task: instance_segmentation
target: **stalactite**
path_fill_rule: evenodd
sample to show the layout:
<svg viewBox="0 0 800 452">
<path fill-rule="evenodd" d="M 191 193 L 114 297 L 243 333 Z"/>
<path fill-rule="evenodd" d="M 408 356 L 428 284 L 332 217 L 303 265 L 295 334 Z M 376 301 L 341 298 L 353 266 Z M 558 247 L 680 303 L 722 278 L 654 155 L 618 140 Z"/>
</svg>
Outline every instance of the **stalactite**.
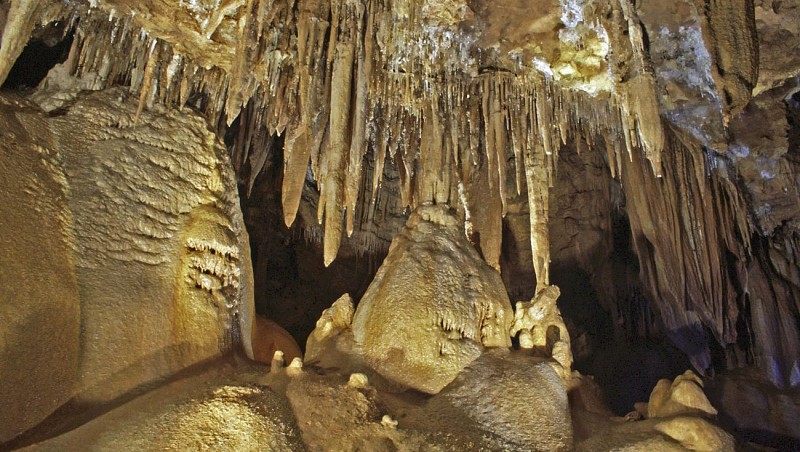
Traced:
<svg viewBox="0 0 800 452">
<path fill-rule="evenodd" d="M 347 1 L 338 11 L 336 4 L 332 9 L 333 23 L 339 22 L 335 43 L 330 46 L 335 49 L 332 53 L 332 61 L 330 122 L 330 143 L 323 158 L 323 176 L 321 192 L 320 211 L 324 213 L 325 223 L 324 262 L 327 267 L 335 259 L 342 237 L 342 229 L 345 174 L 350 146 L 351 130 L 350 118 L 351 106 L 351 92 L 357 35 L 355 22 L 358 15 L 355 10 L 356 6 Z"/>
<path fill-rule="evenodd" d="M 345 181 L 344 200 L 346 211 L 346 227 L 348 237 L 352 236 L 355 225 L 354 220 L 361 184 L 362 164 L 368 149 L 367 124 L 369 106 L 368 87 L 369 81 L 372 77 L 372 62 L 373 16 L 371 9 L 367 8 L 367 13 L 365 18 L 363 6 L 359 3 L 356 15 L 356 39 L 357 53 L 355 75 L 355 104 L 353 117 L 352 134 L 349 152 L 349 159 Z M 363 24 L 366 19 L 366 31 Z"/>
<path fill-rule="evenodd" d="M 60 16 L 76 24 L 76 40 L 67 63 L 77 77 L 96 73 L 98 89 L 120 81 L 129 83 L 144 109 L 157 102 L 202 110 L 212 125 L 223 116 L 230 125 L 238 116 L 240 130 L 232 153 L 237 169 L 250 161 L 250 185 L 266 162 L 269 135 L 284 134 L 282 201 L 285 225 L 294 223 L 309 173 L 321 193 L 317 220 L 324 224 L 325 264 L 335 259 L 344 227 L 349 237 L 359 230 L 365 204 L 377 209 L 387 157 L 398 171 L 403 208 L 413 208 L 424 202 L 458 204 L 463 194 L 475 236 L 487 260 L 498 269 L 502 227 L 512 177 L 518 195 L 528 189 L 537 278 L 548 280 L 547 189 L 552 183 L 560 146 L 581 136 L 591 145 L 605 142 L 610 167 L 617 176 L 635 149 L 642 148 L 658 174 L 664 137 L 657 108 L 653 78 L 646 59 L 642 32 L 632 2 L 624 0 L 588 7 L 578 19 L 599 36 L 607 30 L 613 51 L 599 54 L 613 70 L 617 89 L 586 92 L 521 58 L 482 51 L 478 40 L 460 25 L 465 18 L 456 12 L 436 13 L 417 1 L 393 2 L 382 0 L 240 0 L 202 17 L 182 11 L 174 20 L 198 19 L 189 29 L 197 50 L 176 41 L 174 31 L 143 15 L 119 14 L 110 2 L 98 0 L 98 9 L 74 2 Z M 12 8 L 32 8 L 30 14 L 13 16 L 27 24 L 43 20 L 33 2 L 14 2 Z M 231 29 L 231 48 L 223 52 L 217 30 Z M 375 164 L 371 180 L 363 184 L 364 161 Z M 16 39 L 13 33 L 5 33 L 2 41 Z M 124 11 L 136 12 L 134 4 Z"/>
</svg>

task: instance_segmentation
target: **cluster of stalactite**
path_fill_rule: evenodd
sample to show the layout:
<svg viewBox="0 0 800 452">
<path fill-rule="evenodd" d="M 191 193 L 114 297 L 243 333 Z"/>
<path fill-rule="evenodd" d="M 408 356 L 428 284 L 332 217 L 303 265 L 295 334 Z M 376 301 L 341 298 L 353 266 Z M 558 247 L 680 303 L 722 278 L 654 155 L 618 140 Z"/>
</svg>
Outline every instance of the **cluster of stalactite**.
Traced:
<svg viewBox="0 0 800 452">
<path fill-rule="evenodd" d="M 386 159 L 390 159 L 399 173 L 403 206 L 411 208 L 427 202 L 457 205 L 488 262 L 499 269 L 501 220 L 506 211 L 507 187 L 529 196 L 534 267 L 540 283 L 548 283 L 549 243 L 547 232 L 548 192 L 560 146 L 570 140 L 591 145 L 603 139 L 608 149 L 608 160 L 615 173 L 623 169 L 622 161 L 641 148 L 659 175 L 663 137 L 652 77 L 646 67 L 641 30 L 629 0 L 621 0 L 604 5 L 572 2 L 584 9 L 585 18 L 612 32 L 609 70 L 617 82 L 613 91 L 592 94 L 564 88 L 546 74 L 512 56 L 483 53 L 470 31 L 458 26 L 458 14 L 431 13 L 431 2 L 392 2 L 384 0 L 294 1 L 251 0 L 219 4 L 201 29 L 209 40 L 225 20 L 235 20 L 234 43 L 228 53 L 212 49 L 219 59 L 201 56 L 142 26 L 149 19 L 117 12 L 115 2 L 101 2 L 99 8 L 77 2 L 13 1 L 11 8 L 26 8 L 29 25 L 43 21 L 43 11 L 50 11 L 45 19 L 69 21 L 64 29 L 76 29 L 74 42 L 66 67 L 77 77 L 92 79 L 95 88 L 123 82 L 140 98 L 140 109 L 157 103 L 198 108 L 214 124 L 232 123 L 247 108 L 246 123 L 241 124 L 232 156 L 236 165 L 249 160 L 252 179 L 266 160 L 264 143 L 275 133 L 284 136 L 283 210 L 286 225 L 294 223 L 306 178 L 311 176 L 319 188 L 318 221 L 324 225 L 324 263 L 334 261 L 344 233 L 353 234 L 359 205 L 374 208 L 381 187 Z M 9 20 L 2 43 L 27 40 L 14 33 L 30 33 L 31 26 L 12 28 Z M 363 181 L 364 161 L 374 162 L 373 180 Z M 359 204 L 361 197 L 369 197 L 372 202 Z"/>
</svg>

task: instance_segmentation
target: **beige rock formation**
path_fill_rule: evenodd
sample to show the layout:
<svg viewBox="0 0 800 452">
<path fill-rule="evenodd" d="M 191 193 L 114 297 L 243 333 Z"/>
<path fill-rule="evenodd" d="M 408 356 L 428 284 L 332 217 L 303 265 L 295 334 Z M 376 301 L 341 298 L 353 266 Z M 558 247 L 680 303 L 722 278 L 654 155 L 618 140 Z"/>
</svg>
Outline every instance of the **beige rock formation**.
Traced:
<svg viewBox="0 0 800 452">
<path fill-rule="evenodd" d="M 681 414 L 695 414 L 716 415 L 717 411 L 710 403 L 703 390 L 703 382 L 695 373 L 688 369 L 684 374 L 678 376 L 671 382 L 665 379 L 660 380 L 654 389 L 649 400 L 647 414 L 648 418 L 666 417 Z"/>
<path fill-rule="evenodd" d="M 235 452 L 272 450 L 279 451 L 305 451 L 290 404 L 263 382 L 257 382 L 257 369 L 240 368 L 239 375 L 231 375 L 229 364 L 222 363 L 218 368 L 170 383 L 129 403 L 116 408 L 72 431 L 25 449 L 38 451 L 91 450 L 116 450 L 123 451 L 146 450 L 215 450 Z"/>
<path fill-rule="evenodd" d="M 429 393 L 436 393 L 453 380 L 464 367 L 479 356 L 483 347 L 508 347 L 511 343 L 508 333 L 513 314 L 499 274 L 483 261 L 466 238 L 462 224 L 448 206 L 421 206 L 411 216 L 404 230 L 396 236 L 388 255 L 355 312 L 352 329 L 358 349 L 372 367 L 390 380 Z"/>
<path fill-rule="evenodd" d="M 560 377 L 546 362 L 529 357 L 522 353 L 499 349 L 487 351 L 469 365 L 452 384 L 443 389 L 436 399 L 429 402 L 430 408 L 436 416 L 447 416 L 448 410 L 455 408 L 486 431 L 496 435 L 521 450 L 554 451 L 572 450 L 573 430 L 566 389 Z"/>
<path fill-rule="evenodd" d="M 53 211 L 56 235 L 31 230 L 28 238 L 55 241 L 56 266 L 42 265 L 42 275 L 65 274 L 69 285 L 40 317 L 65 337 L 63 348 L 35 350 L 35 357 L 9 350 L 14 379 L 52 358 L 66 357 L 65 372 L 71 372 L 74 331 L 81 331 L 77 390 L 82 401 L 102 403 L 242 342 L 248 355 L 254 317 L 248 312 L 249 254 L 234 195 L 271 190 L 277 206 L 268 211 L 253 201 L 253 225 L 266 218 L 300 228 L 281 230 L 282 237 L 308 241 L 325 266 L 354 257 L 377 263 L 408 212 L 430 203 L 453 205 L 465 233 L 487 265 L 502 270 L 515 299 L 531 299 L 535 287 L 561 284 L 565 323 L 572 328 L 577 361 L 590 358 L 598 347 L 580 322 L 613 332 L 595 338 L 672 341 L 704 377 L 755 364 L 773 385 L 791 388 L 800 385 L 800 342 L 796 319 L 800 310 L 800 187 L 799 0 L 515 0 L 287 1 L 255 0 L 131 1 L 116 0 L 0 0 L 0 80 L 4 88 L 27 94 L 25 70 L 59 64 L 31 98 L 48 113 L 18 113 L 0 140 L 16 163 L 18 150 L 35 141 L 68 182 L 42 189 L 46 207 L 17 211 L 39 196 L 8 182 L 10 214 L 1 227 L 21 229 Z M 417 274 L 411 283 L 390 285 L 369 306 L 391 299 L 409 317 L 388 315 L 394 308 L 374 308 L 391 330 L 366 334 L 384 343 L 409 328 L 422 344 L 457 344 L 453 360 L 415 351 L 424 360 L 450 363 L 437 388 L 481 352 L 485 306 L 439 317 L 439 306 L 404 309 L 407 288 L 437 290 L 436 274 Z M 681 435 L 694 429 L 709 438 L 716 434 L 695 416 L 688 427 L 671 415 L 612 429 L 608 447 L 727 447 L 727 443 L 695 440 Z M 337 307 L 314 340 L 315 366 L 286 368 L 299 379 L 343 362 L 359 367 L 355 334 L 366 328 L 351 311 Z M 52 298 L 45 288 L 29 289 L 34 300 L 17 311 L 17 292 L 7 288 L 0 311 L 14 343 L 33 343 L 22 319 Z M 9 242 L 2 282 L 22 281 L 27 289 L 39 273 L 28 243 Z M 66 393 L 37 375 L 15 385 L 28 394 L 34 384 L 44 386 L 27 424 L 63 402 Z M 319 308 L 339 294 L 366 288 L 337 288 L 307 304 L 277 299 L 309 330 Z M 570 343 L 552 340 L 548 353 L 568 369 Z M 497 444 L 451 428 L 465 439 L 459 449 L 492 448 Z M 754 425 L 785 436 L 788 413 Z M 402 431 L 409 418 L 379 410 L 387 427 Z M 764 397 L 747 392 L 746 403 L 793 403 L 793 399 Z M 35 47 L 60 42 L 65 53 L 46 58 Z M 577 154 L 592 167 L 564 171 Z M 523 328 L 523 346 L 534 345 L 532 328 Z M 450 261 L 472 260 L 472 253 L 458 251 Z M 81 308 L 71 307 L 73 278 Z M 658 389 L 670 401 L 672 383 Z M 80 90 L 102 90 L 89 97 Z"/>
<path fill-rule="evenodd" d="M 734 438 L 728 433 L 721 428 L 701 418 L 689 416 L 677 416 L 658 423 L 654 428 L 662 433 L 679 442 L 684 448 L 694 451 L 731 451 L 736 450 Z"/>
<path fill-rule="evenodd" d="M 734 438 L 722 429 L 703 418 L 691 416 L 677 416 L 664 419 L 654 419 L 642 421 L 616 423 L 608 427 L 601 433 L 595 435 L 577 445 L 576 451 L 638 451 L 647 450 L 670 451 L 717 451 L 732 452 L 736 450 Z"/>
<path fill-rule="evenodd" d="M 91 95 L 71 106 L 65 115 L 52 119 L 51 129 L 56 130 L 69 186 L 68 201 L 75 223 L 77 276 L 80 289 L 83 333 L 80 399 L 88 401 L 108 401 L 145 383 L 167 376 L 187 366 L 218 355 L 232 346 L 236 329 L 240 329 L 243 338 L 249 338 L 252 303 L 249 249 L 238 206 L 233 175 L 223 148 L 197 117 L 176 111 L 138 113 L 135 102 L 121 100 L 122 92 Z M 243 320 L 241 327 L 234 325 L 235 317 Z"/>
<path fill-rule="evenodd" d="M 25 224 L 5 229 L 16 244 L 8 253 L 18 264 L 8 265 L 8 278 L 43 294 L 13 289 L 33 310 L 18 317 L 3 353 L 21 353 L 21 343 L 42 343 L 49 351 L 33 351 L 29 363 L 49 370 L 53 362 L 62 362 L 57 371 L 62 374 L 58 390 L 42 399 L 51 383 L 37 383 L 39 378 L 59 378 L 56 374 L 3 361 L 2 372 L 8 372 L 8 381 L 19 381 L 20 389 L 6 405 L 38 406 L 27 412 L 38 419 L 47 414 L 39 405 L 47 405 L 50 411 L 73 396 L 84 402 L 108 402 L 138 387 L 166 377 L 190 365 L 218 356 L 240 342 L 249 350 L 250 321 L 252 314 L 252 280 L 247 239 L 238 205 L 233 175 L 224 149 L 198 117 L 184 112 L 159 110 L 137 114 L 137 106 L 119 90 L 81 96 L 64 107 L 63 114 L 48 117 L 29 105 L 3 100 L 2 120 L 13 133 L 0 136 L 0 145 L 28 171 L 3 175 L 6 184 L 16 181 L 22 191 L 14 205 L 29 207 L 3 221 L 25 220 Z M 17 329 L 33 321 L 35 311 L 43 323 L 29 331 L 51 330 L 56 345 L 23 339 Z M 50 248 L 53 258 L 35 258 L 41 254 L 32 245 Z M 41 387 L 34 392 L 24 390 L 23 380 Z M 24 259 L 34 259 L 21 274 Z M 14 306 L 3 302 L 3 310 Z M 49 226 L 30 229 L 36 224 Z"/>
<path fill-rule="evenodd" d="M 550 285 L 539 290 L 531 302 L 517 302 L 514 317 L 510 330 L 512 336 L 519 334 L 520 347 L 524 349 L 533 349 L 553 358 L 565 371 L 567 376 L 571 370 L 573 359 L 570 347 L 571 342 L 568 331 L 556 303 L 560 293 L 558 286 Z"/>
<path fill-rule="evenodd" d="M 339 353 L 349 354 L 352 350 L 352 333 L 351 326 L 355 310 L 353 300 L 349 294 L 344 294 L 332 304 L 330 308 L 325 309 L 316 323 L 316 327 L 309 336 L 306 346 L 306 358 L 310 361 L 325 359 L 325 355 L 335 354 L 337 348 Z M 337 347 L 340 343 L 343 347 Z"/>
</svg>

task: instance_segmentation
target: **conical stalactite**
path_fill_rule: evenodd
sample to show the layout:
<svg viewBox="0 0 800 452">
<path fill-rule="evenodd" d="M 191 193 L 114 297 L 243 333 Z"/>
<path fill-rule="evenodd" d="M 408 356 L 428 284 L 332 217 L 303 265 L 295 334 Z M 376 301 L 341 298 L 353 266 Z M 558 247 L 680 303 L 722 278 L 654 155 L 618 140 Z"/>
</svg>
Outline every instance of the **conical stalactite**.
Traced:
<svg viewBox="0 0 800 452">
<path fill-rule="evenodd" d="M 358 35 L 358 23 L 361 16 L 358 12 L 358 5 L 348 2 L 341 5 L 332 5 L 332 21 L 333 25 L 328 53 L 332 56 L 330 90 L 331 94 L 329 128 L 329 142 L 322 152 L 320 191 L 320 202 L 318 214 L 318 221 L 322 222 L 323 216 L 325 225 L 324 260 L 326 267 L 335 259 L 342 237 L 342 230 L 345 181 L 352 129 L 350 121 L 353 73 Z"/>
</svg>

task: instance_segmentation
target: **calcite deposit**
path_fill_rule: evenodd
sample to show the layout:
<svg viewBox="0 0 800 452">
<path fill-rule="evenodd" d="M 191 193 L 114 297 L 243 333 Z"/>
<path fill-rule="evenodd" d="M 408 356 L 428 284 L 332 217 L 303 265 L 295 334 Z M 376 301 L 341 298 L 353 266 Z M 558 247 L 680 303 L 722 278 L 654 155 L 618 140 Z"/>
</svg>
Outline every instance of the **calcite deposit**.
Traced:
<svg viewBox="0 0 800 452">
<path fill-rule="evenodd" d="M 414 211 L 404 229 L 396 237 L 383 264 L 355 311 L 352 327 L 356 347 L 374 369 L 392 381 L 429 393 L 436 393 L 453 380 L 463 368 L 479 356 L 483 347 L 507 347 L 511 345 L 509 334 L 513 312 L 499 274 L 482 259 L 468 241 L 453 210 L 445 205 L 425 205 Z"/>
<path fill-rule="evenodd" d="M 195 115 L 161 111 L 143 112 L 137 117 L 136 105 L 119 90 L 80 97 L 58 116 L 47 116 L 29 102 L 3 96 L 2 120 L 7 131 L 0 138 L 4 152 L 3 180 L 15 202 L 4 218 L 16 239 L 4 242 L 4 253 L 11 261 L 3 267 L 5 294 L 2 306 L 10 321 L 4 323 L 3 376 L 2 396 L 6 407 L 20 406 L 18 411 L 5 411 L 1 438 L 5 441 L 31 427 L 71 399 L 87 403 L 107 403 L 136 388 L 167 377 L 188 366 L 217 356 L 243 344 L 249 350 L 252 315 L 252 283 L 248 246 L 230 167 L 221 147 Z M 48 331 L 46 342 L 31 336 Z"/>
<path fill-rule="evenodd" d="M 53 450 L 91 443 L 98 448 L 266 447 L 321 450 L 395 449 L 490 450 L 729 449 L 740 446 L 800 448 L 791 420 L 800 378 L 800 0 L 171 0 L 0 0 L 0 217 L 0 449 L 13 449 L 50 439 Z M 219 373 L 229 381 L 197 379 L 169 386 L 166 379 Z M 144 413 L 158 413 L 164 424 L 147 427 Z M 494 409 L 475 393 L 492 394 Z M 710 404 L 702 388 L 714 388 Z"/>
</svg>

